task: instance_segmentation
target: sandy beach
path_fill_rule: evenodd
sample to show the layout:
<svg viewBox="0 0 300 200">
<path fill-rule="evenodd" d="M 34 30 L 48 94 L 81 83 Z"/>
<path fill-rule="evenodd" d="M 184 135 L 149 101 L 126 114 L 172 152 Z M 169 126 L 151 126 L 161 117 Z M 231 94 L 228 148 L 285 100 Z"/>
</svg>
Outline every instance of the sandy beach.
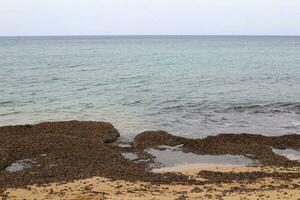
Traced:
<svg viewBox="0 0 300 200">
<path fill-rule="evenodd" d="M 119 132 L 110 123 L 104 122 L 78 121 L 66 121 L 64 122 L 50 122 L 33 125 L 10 126 L 0 127 L 0 149 L 1 157 L 0 186 L 2 199 L 72 199 L 76 200 L 83 199 L 191 199 L 299 199 L 300 177 L 300 166 L 297 155 L 293 157 L 277 153 L 286 150 L 298 152 L 300 145 L 300 135 L 268 136 L 252 134 L 222 134 L 201 139 L 191 139 L 175 136 L 163 131 L 148 131 L 138 134 L 131 143 L 123 144 L 118 143 Z"/>
<path fill-rule="evenodd" d="M 63 182 L 55 183 L 39 186 L 32 185 L 22 189 L 16 188 L 10 188 L 5 191 L 9 199 L 14 199 L 18 200 L 27 199 L 49 199 L 57 200 L 61 199 L 72 200 L 89 200 L 112 199 L 122 199 L 126 200 L 133 199 L 181 199 L 248 199 L 299 199 L 300 178 L 290 179 L 287 180 L 270 177 L 264 178 L 259 178 L 252 180 L 234 180 L 216 183 L 199 184 L 161 184 L 157 185 L 140 181 L 133 182 L 120 180 L 112 180 L 101 177 L 92 177 L 94 178 L 83 179 L 70 182 Z M 206 179 L 198 175 L 199 170 L 203 169 L 221 173 L 229 174 L 266 172 L 267 173 L 281 172 L 300 173 L 300 168 L 284 169 L 260 167 L 236 167 L 232 166 L 228 167 L 216 166 L 198 166 L 186 166 L 185 168 L 181 167 L 177 169 L 177 171 L 202 181 Z M 175 172 L 176 167 L 169 171 Z"/>
<path fill-rule="evenodd" d="M 300 200 L 300 0 L 191 0 L 185 1 L 161 0 L 0 0 L 0 200 Z"/>
</svg>

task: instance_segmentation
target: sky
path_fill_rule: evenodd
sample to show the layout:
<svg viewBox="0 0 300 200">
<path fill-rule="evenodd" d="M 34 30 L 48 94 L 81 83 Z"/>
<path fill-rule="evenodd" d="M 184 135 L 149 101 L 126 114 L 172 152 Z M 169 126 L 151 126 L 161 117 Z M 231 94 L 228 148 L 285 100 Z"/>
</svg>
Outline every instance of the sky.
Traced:
<svg viewBox="0 0 300 200">
<path fill-rule="evenodd" d="M 48 35 L 300 35 L 300 0 L 0 0 L 0 36 L 25 36 Z"/>
</svg>

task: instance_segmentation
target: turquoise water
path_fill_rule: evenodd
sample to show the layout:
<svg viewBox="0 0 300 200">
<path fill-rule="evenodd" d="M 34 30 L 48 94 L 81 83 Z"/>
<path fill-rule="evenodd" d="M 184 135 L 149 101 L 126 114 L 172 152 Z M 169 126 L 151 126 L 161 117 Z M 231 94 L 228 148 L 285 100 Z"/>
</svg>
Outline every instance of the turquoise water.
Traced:
<svg viewBox="0 0 300 200">
<path fill-rule="evenodd" d="M 128 139 L 143 130 L 163 129 L 172 133 L 190 137 L 201 137 L 222 132 L 249 132 L 273 135 L 295 132 L 300 133 L 300 37 L 252 37 L 180 36 L 139 37 L 0 37 L 0 125 L 34 123 L 39 122 L 77 119 L 82 120 L 102 120 L 112 122 Z"/>
</svg>

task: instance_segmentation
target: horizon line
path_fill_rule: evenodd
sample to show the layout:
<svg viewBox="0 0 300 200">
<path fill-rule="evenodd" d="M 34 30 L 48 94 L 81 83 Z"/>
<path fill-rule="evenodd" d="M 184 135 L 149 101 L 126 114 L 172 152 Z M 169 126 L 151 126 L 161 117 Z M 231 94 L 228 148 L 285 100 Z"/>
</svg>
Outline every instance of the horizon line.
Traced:
<svg viewBox="0 0 300 200">
<path fill-rule="evenodd" d="M 70 34 L 55 34 L 51 35 L 0 35 L 0 37 L 88 37 L 86 36 L 93 37 L 148 37 L 160 37 L 189 36 L 213 36 L 230 37 L 234 36 L 239 37 L 299 37 L 300 35 L 300 34 L 294 34 L 296 35 L 290 34 L 248 34 L 250 35 L 244 34 L 116 34 L 104 35 L 98 34 L 100 35 L 92 34 L 77 34 L 72 35 Z"/>
</svg>

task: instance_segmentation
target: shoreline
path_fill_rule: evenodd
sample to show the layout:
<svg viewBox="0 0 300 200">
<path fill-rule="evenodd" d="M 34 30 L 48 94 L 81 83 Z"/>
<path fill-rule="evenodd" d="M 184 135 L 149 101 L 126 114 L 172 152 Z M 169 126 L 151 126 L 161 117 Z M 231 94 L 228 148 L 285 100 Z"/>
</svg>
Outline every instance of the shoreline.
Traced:
<svg viewBox="0 0 300 200">
<path fill-rule="evenodd" d="M 156 199 L 161 195 L 169 195 L 171 200 L 180 196 L 185 199 L 203 197 L 208 194 L 204 187 L 213 186 L 220 184 L 225 186 L 218 188 L 216 193 L 211 194 L 213 199 L 221 197 L 224 191 L 228 191 L 229 197 L 233 198 L 232 194 L 239 194 L 247 189 L 249 197 L 260 192 L 268 197 L 270 191 L 280 194 L 277 190 L 284 189 L 288 194 L 293 196 L 295 190 L 299 189 L 300 179 L 300 162 L 289 159 L 283 155 L 275 154 L 272 149 L 285 149 L 300 150 L 300 135 L 267 136 L 251 134 L 221 134 L 200 139 L 189 139 L 172 135 L 163 131 L 146 131 L 137 135 L 132 142 L 122 147 L 115 142 L 120 135 L 111 123 L 103 122 L 81 121 L 63 121 L 61 122 L 48 122 L 32 125 L 5 126 L 0 128 L 0 191 L 3 199 L 18 199 L 18 194 L 26 194 L 34 196 L 38 199 L 55 199 L 57 195 L 62 199 L 75 199 L 80 196 L 99 196 L 111 199 L 117 198 L 114 193 L 118 190 L 113 186 L 102 194 L 104 185 L 122 182 L 122 188 L 129 184 L 134 186 L 134 193 L 129 189 L 122 191 L 122 199 L 145 199 L 150 198 L 152 193 Z M 207 155 L 217 156 L 225 154 L 244 157 L 257 162 L 252 166 L 225 165 L 223 160 L 218 166 L 214 163 L 173 163 L 173 161 L 182 160 L 188 155 L 196 158 Z M 179 154 L 167 154 L 176 158 L 168 162 L 175 166 L 155 169 L 158 157 L 153 155 L 149 149 L 156 152 L 180 153 L 180 157 L 175 157 Z M 97 188 L 94 194 L 91 189 L 82 190 L 78 193 L 74 193 L 75 188 L 88 186 L 82 182 L 90 182 L 92 188 Z M 7 170 L 13 164 L 24 165 L 22 169 L 12 172 Z M 157 185 L 157 189 L 145 188 L 141 189 L 141 185 Z M 55 185 L 64 185 L 67 190 L 57 186 L 54 193 L 49 189 Z M 263 187 L 252 190 L 248 189 L 253 187 L 253 182 Z M 230 187 L 231 183 L 238 183 L 235 191 Z M 125 158 L 124 153 L 134 155 L 132 159 Z M 190 192 L 195 187 L 202 188 L 197 192 Z M 164 187 L 173 188 L 172 190 L 162 189 Z M 178 194 L 176 190 L 185 192 Z M 268 190 L 263 189 L 265 186 Z"/>
</svg>

